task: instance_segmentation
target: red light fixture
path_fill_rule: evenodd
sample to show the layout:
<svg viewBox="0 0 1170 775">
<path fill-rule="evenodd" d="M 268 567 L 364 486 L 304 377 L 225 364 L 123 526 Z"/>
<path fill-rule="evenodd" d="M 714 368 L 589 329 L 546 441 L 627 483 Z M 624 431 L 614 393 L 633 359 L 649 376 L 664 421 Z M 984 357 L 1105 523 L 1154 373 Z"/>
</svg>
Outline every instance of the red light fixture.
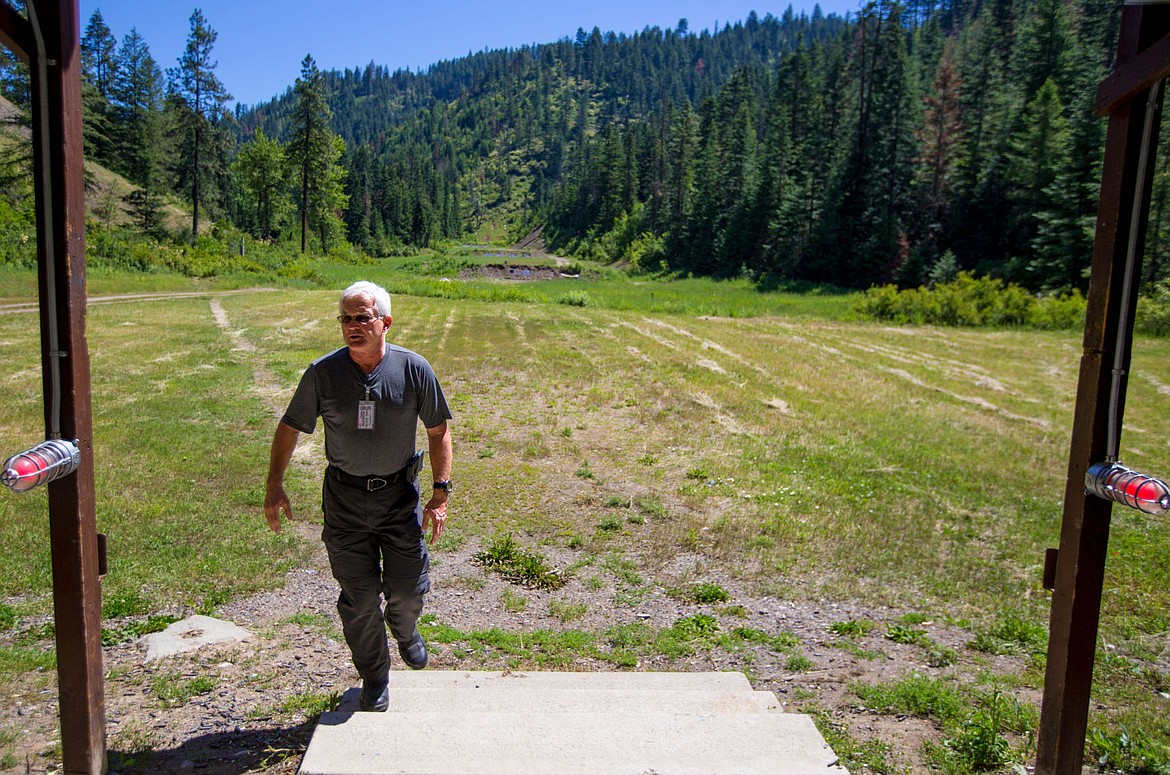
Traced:
<svg viewBox="0 0 1170 775">
<path fill-rule="evenodd" d="M 1170 487 L 1162 480 L 1130 469 L 1118 463 L 1103 462 L 1091 465 L 1086 473 L 1085 484 L 1087 492 L 1104 499 L 1114 501 L 1151 515 L 1160 516 L 1170 511 Z"/>
<path fill-rule="evenodd" d="M 24 492 L 74 472 L 78 468 L 80 461 L 80 451 L 76 443 L 54 438 L 44 442 L 30 449 L 12 456 L 5 462 L 0 477 L 0 483 L 8 487 L 14 492 Z"/>
</svg>

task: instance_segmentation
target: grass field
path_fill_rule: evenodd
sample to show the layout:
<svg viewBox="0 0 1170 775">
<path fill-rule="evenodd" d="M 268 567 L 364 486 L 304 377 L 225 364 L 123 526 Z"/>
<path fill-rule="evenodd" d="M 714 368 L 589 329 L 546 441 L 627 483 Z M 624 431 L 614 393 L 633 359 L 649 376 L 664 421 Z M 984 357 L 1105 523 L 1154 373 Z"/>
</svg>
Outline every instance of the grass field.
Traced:
<svg viewBox="0 0 1170 775">
<path fill-rule="evenodd" d="M 560 287 L 458 284 L 458 297 L 395 295 L 391 340 L 429 357 L 451 401 L 461 511 L 453 540 L 515 533 L 528 543 L 570 546 L 596 531 L 607 502 L 637 502 L 654 515 L 652 529 L 629 536 L 624 551 L 647 575 L 682 552 L 698 553 L 761 592 L 784 598 L 843 600 L 916 611 L 993 635 L 1010 625 L 1046 628 L 1050 596 L 1040 587 L 1044 549 L 1057 546 L 1080 347 L 1079 334 L 890 327 L 846 321 L 841 300 L 770 298 L 747 289 L 690 281 L 671 287 L 606 279 L 572 288 L 589 295 L 587 306 L 558 302 Z M 99 529 L 109 535 L 111 573 L 103 583 L 106 601 L 143 616 L 177 605 L 208 613 L 227 599 L 274 585 L 304 557 L 303 538 L 267 532 L 260 514 L 268 447 L 276 420 L 306 363 L 338 345 L 335 291 L 284 290 L 90 305 L 89 317 Z M 1090 721 L 1106 745 L 1119 729 L 1159 747 L 1170 742 L 1165 715 L 1170 617 L 1170 533 L 1164 521 L 1118 507 L 1113 514 L 1096 699 L 1111 711 Z M 0 623 L 12 628 L 52 609 L 45 492 L 20 495 L 1 493 Z M 1122 442 L 1123 462 L 1153 474 L 1169 475 L 1170 340 L 1139 340 L 1135 347 Z M 43 437 L 39 345 L 35 312 L 0 313 L 0 450 L 19 451 Z M 314 504 L 319 486 L 319 435 L 303 443 L 288 479 L 293 502 Z M 30 669 L 26 652 L 0 649 L 0 670 Z M 386 281 L 393 288 L 411 282 L 399 273 Z M 1042 645 L 1032 678 L 1042 682 Z M 159 281 L 157 291 L 191 290 Z"/>
</svg>

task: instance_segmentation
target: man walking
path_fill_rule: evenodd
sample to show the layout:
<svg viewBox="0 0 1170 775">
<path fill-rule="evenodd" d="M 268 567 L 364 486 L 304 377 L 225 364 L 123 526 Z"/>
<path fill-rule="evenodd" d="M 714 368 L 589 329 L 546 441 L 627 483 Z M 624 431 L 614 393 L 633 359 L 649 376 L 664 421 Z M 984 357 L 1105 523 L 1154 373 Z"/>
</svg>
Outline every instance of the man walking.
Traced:
<svg viewBox="0 0 1170 775">
<path fill-rule="evenodd" d="M 340 586 L 338 609 L 353 662 L 363 681 L 359 705 L 364 711 L 385 711 L 388 707 L 389 654 L 386 624 L 397 643 L 400 656 L 408 667 L 421 670 L 427 663 L 427 648 L 416 626 L 429 590 L 429 557 L 424 532 L 430 524 L 432 544 L 442 536 L 447 517 L 452 449 L 448 421 L 452 416 L 430 364 L 418 354 L 385 342 L 392 321 L 390 297 L 384 289 L 370 282 L 357 282 L 342 292 L 338 319 L 345 346 L 314 361 L 305 372 L 273 438 L 263 511 L 271 530 L 281 532 L 281 511 L 291 519 L 291 505 L 284 489 L 284 477 L 300 433 L 313 433 L 319 416 L 324 422 L 327 466 L 323 484 L 324 540 L 334 576 Z M 423 507 L 417 478 L 424 456 L 414 448 L 419 420 L 426 428 L 434 483 L 432 495 Z"/>
</svg>

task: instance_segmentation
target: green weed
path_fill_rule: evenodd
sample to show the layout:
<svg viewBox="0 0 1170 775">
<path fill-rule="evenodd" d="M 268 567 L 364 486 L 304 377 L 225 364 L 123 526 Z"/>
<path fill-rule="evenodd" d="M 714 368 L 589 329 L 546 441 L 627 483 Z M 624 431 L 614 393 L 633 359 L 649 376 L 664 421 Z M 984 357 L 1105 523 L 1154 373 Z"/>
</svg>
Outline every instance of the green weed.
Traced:
<svg viewBox="0 0 1170 775">
<path fill-rule="evenodd" d="M 708 583 L 701 583 L 693 586 L 691 590 L 691 595 L 695 602 L 702 604 L 710 604 L 730 601 L 731 597 L 730 594 L 718 584 Z"/>
<path fill-rule="evenodd" d="M 990 629 L 979 632 L 969 645 L 972 650 L 998 655 L 1027 654 L 1043 654 L 1047 647 L 1047 629 L 1044 625 L 1027 619 L 1016 613 L 1009 612 L 1003 615 Z"/>
<path fill-rule="evenodd" d="M 340 706 L 342 697 L 339 692 L 326 693 L 309 691 L 287 697 L 280 705 L 281 712 L 288 714 L 304 715 L 311 723 L 316 721 L 322 713 L 337 710 Z"/>
<path fill-rule="evenodd" d="M 556 600 L 550 600 L 548 606 L 549 614 L 563 622 L 569 622 L 583 617 L 588 610 L 588 605 L 584 603 L 568 603 Z"/>
<path fill-rule="evenodd" d="M 814 665 L 811 659 L 804 655 L 790 655 L 785 662 L 785 669 L 793 673 L 804 673 L 811 669 Z"/>
<path fill-rule="evenodd" d="M 500 601 L 506 611 L 513 613 L 524 611 L 528 604 L 528 600 L 524 597 L 515 593 L 511 589 L 507 589 L 500 595 Z"/>
<path fill-rule="evenodd" d="M 185 681 L 179 674 L 160 675 L 151 681 L 151 689 L 165 707 L 171 707 L 185 703 L 194 697 L 211 692 L 217 684 L 217 680 L 209 676 L 198 676 Z"/>
<path fill-rule="evenodd" d="M 474 563 L 499 574 L 510 581 L 525 586 L 538 589 L 558 589 L 568 582 L 564 572 L 549 567 L 545 559 L 538 553 L 520 548 L 510 534 L 496 538 L 487 549 L 476 553 L 472 559 Z"/>
<path fill-rule="evenodd" d="M 830 623 L 829 631 L 841 637 L 854 638 L 865 637 L 877 624 L 867 620 L 851 620 L 847 621 Z"/>
<path fill-rule="evenodd" d="M 886 775 L 900 775 L 909 771 L 905 768 L 895 765 L 892 760 L 893 753 L 890 745 L 876 738 L 864 741 L 860 741 L 851 734 L 845 725 L 835 720 L 830 712 L 822 709 L 817 709 L 812 715 L 817 728 L 827 743 L 838 757 L 842 766 L 851 772 L 871 772 Z"/>
<path fill-rule="evenodd" d="M 888 628 L 885 637 L 893 642 L 911 645 L 921 643 L 927 635 L 925 630 L 897 624 L 891 624 Z"/>
<path fill-rule="evenodd" d="M 143 620 L 124 623 L 118 626 L 102 627 L 101 638 L 103 646 L 109 646 L 138 638 L 146 634 L 163 631 L 171 624 L 179 620 L 178 616 L 157 614 Z"/>
<path fill-rule="evenodd" d="M 623 523 L 621 519 L 607 514 L 606 516 L 602 517 L 597 526 L 599 531 L 613 533 L 621 530 Z"/>
</svg>

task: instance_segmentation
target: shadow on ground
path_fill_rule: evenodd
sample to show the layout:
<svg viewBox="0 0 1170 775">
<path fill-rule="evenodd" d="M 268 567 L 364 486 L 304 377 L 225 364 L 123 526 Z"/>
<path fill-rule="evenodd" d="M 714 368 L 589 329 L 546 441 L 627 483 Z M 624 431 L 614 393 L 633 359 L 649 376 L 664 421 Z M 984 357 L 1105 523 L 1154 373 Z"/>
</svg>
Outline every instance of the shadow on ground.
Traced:
<svg viewBox="0 0 1170 775">
<path fill-rule="evenodd" d="M 310 719 L 294 727 L 275 727 L 212 733 L 191 738 L 175 748 L 138 751 L 125 751 L 112 749 L 108 752 L 109 772 L 113 775 L 155 775 L 162 773 L 198 772 L 204 775 L 238 775 L 242 773 L 267 770 L 283 762 L 289 762 L 288 772 L 294 772 L 300 761 L 317 724 L 317 719 Z"/>
</svg>

